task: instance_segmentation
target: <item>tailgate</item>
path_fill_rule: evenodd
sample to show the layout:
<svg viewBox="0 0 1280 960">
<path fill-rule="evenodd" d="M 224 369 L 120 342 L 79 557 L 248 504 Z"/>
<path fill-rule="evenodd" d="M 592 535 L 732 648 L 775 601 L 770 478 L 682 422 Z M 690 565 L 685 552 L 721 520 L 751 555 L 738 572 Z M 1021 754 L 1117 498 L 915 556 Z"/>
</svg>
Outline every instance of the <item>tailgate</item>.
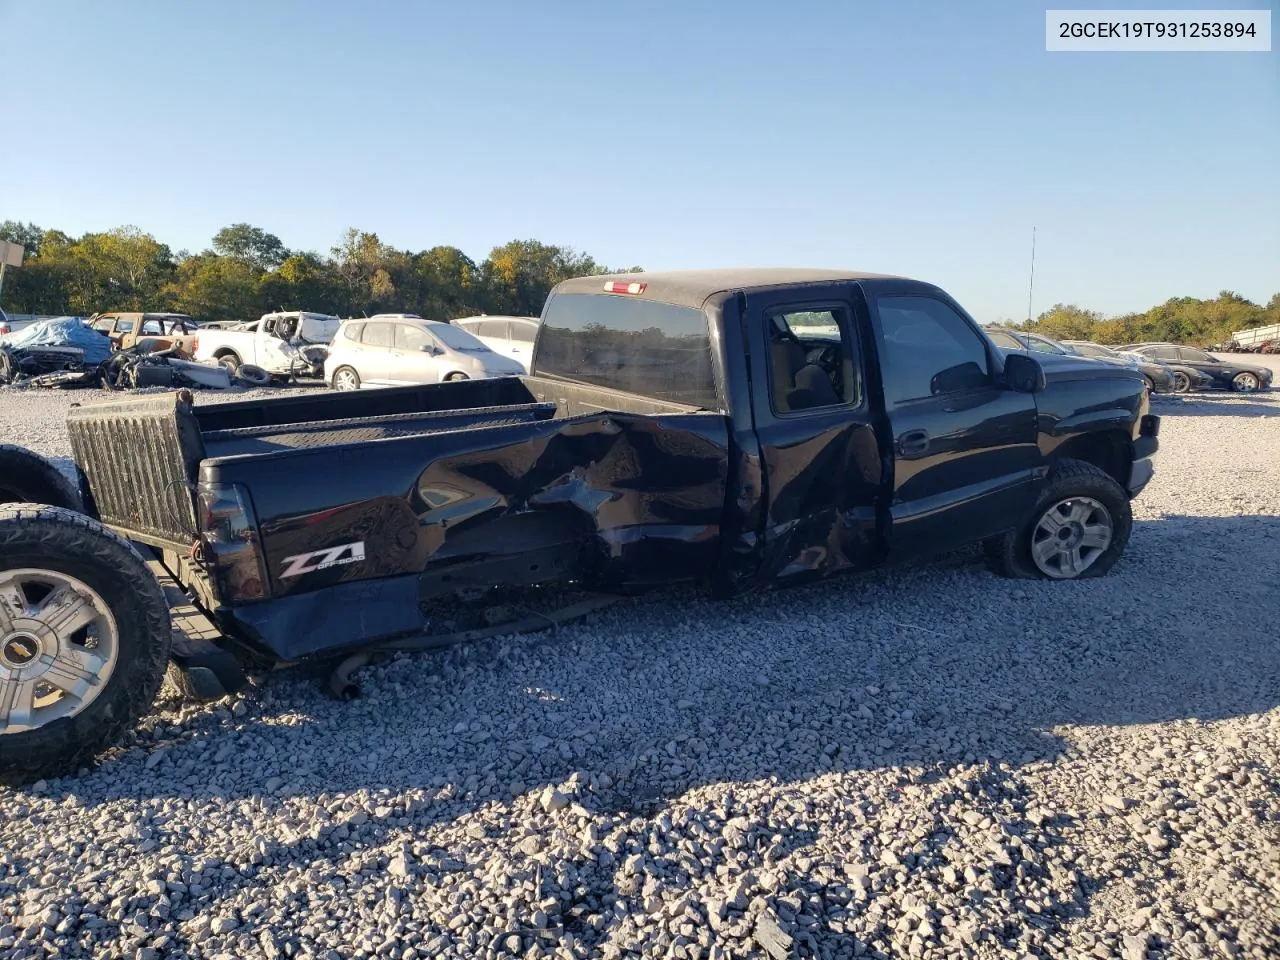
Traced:
<svg viewBox="0 0 1280 960">
<path fill-rule="evenodd" d="M 191 401 L 185 391 L 73 408 L 68 414 L 68 426 L 74 459 L 85 477 L 99 519 L 132 538 L 149 544 L 174 546 L 185 551 L 194 540 L 196 526 L 191 492 L 204 451 L 199 428 L 191 411 Z"/>
</svg>

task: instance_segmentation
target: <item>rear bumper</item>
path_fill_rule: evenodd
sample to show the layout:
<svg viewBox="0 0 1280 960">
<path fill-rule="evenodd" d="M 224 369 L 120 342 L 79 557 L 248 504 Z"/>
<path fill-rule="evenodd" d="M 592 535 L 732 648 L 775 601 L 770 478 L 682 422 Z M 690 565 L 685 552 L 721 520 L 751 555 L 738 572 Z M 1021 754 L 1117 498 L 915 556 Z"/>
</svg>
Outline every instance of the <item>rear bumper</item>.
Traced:
<svg viewBox="0 0 1280 960">
<path fill-rule="evenodd" d="M 427 621 L 419 610 L 420 574 L 414 574 L 336 584 L 315 591 L 234 606 L 222 606 L 213 611 L 217 625 L 224 633 L 247 642 L 280 661 L 291 661 L 357 647 L 374 641 L 421 632 Z"/>
</svg>

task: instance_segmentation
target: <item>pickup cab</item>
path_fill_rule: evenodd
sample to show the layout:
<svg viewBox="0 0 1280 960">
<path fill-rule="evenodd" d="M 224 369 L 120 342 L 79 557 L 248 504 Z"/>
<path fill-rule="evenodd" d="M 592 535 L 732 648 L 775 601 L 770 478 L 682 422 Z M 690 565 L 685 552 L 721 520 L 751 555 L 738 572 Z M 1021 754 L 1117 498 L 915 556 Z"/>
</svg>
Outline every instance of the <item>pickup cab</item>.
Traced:
<svg viewBox="0 0 1280 960">
<path fill-rule="evenodd" d="M 233 373 L 243 364 L 255 365 L 274 375 L 322 377 L 327 350 L 342 321 L 338 317 L 308 312 L 290 311 L 262 315 L 259 320 L 223 328 L 202 328 L 195 351 L 195 359 L 204 362 L 214 361 L 225 366 Z"/>
<path fill-rule="evenodd" d="M 593 276 L 562 282 L 545 303 L 529 375 L 199 406 L 181 392 L 72 408 L 68 424 L 84 512 L 152 555 L 216 626 L 219 647 L 250 663 L 269 663 L 405 644 L 429 631 L 440 612 L 489 591 L 554 584 L 624 593 L 692 581 L 722 596 L 756 585 L 793 583 L 920 557 L 978 541 L 999 573 L 1063 581 L 1105 574 L 1121 557 L 1132 530 L 1131 501 L 1151 479 L 1159 432 L 1140 373 L 1084 358 L 999 351 L 958 303 L 935 285 L 897 277 L 826 270 L 760 269 Z M 22 537 L 23 572 L 63 569 L 54 535 L 7 518 L 0 507 L 0 546 Z M 103 576 L 104 590 L 67 615 L 65 595 L 48 620 L 74 623 L 131 598 Z M 30 657 L 28 637 L 55 638 L 38 610 L 8 611 L 26 625 L 13 656 Z M 167 626 L 157 640 L 118 629 L 111 638 L 122 663 L 125 645 L 168 644 Z M 67 570 L 88 590 L 94 580 L 83 564 Z M 34 738 L 27 754 L 53 749 Z"/>
</svg>

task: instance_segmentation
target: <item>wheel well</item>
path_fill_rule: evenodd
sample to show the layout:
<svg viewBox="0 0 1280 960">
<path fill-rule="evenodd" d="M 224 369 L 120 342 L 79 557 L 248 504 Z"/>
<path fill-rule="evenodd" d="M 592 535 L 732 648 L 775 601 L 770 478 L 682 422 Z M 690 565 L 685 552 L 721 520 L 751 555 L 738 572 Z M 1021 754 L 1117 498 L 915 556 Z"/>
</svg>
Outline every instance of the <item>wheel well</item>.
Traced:
<svg viewBox="0 0 1280 960">
<path fill-rule="evenodd" d="M 1062 444 L 1054 454 L 1054 459 L 1074 459 L 1088 462 L 1102 469 L 1122 486 L 1126 484 L 1132 456 L 1129 438 L 1120 430 L 1109 430 L 1073 437 Z"/>
<path fill-rule="evenodd" d="M 220 359 L 231 357 L 235 358 L 239 362 L 241 358 L 235 350 L 228 348 L 222 348 L 215 352 L 215 358 Z"/>
</svg>

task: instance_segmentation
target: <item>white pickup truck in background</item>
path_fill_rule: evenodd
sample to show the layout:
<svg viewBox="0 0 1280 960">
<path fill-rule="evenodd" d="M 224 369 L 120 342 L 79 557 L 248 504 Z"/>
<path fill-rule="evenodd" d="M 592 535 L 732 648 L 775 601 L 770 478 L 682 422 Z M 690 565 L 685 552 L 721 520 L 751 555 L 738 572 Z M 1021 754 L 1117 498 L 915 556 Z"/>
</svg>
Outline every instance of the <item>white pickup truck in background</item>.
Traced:
<svg viewBox="0 0 1280 960">
<path fill-rule="evenodd" d="M 195 353 L 197 361 L 215 361 L 229 368 L 233 373 L 243 364 L 252 364 L 272 375 L 281 375 L 323 378 L 328 346 L 342 322 L 339 317 L 309 312 L 293 311 L 267 314 L 254 322 L 238 324 L 228 328 L 201 327 Z"/>
</svg>

